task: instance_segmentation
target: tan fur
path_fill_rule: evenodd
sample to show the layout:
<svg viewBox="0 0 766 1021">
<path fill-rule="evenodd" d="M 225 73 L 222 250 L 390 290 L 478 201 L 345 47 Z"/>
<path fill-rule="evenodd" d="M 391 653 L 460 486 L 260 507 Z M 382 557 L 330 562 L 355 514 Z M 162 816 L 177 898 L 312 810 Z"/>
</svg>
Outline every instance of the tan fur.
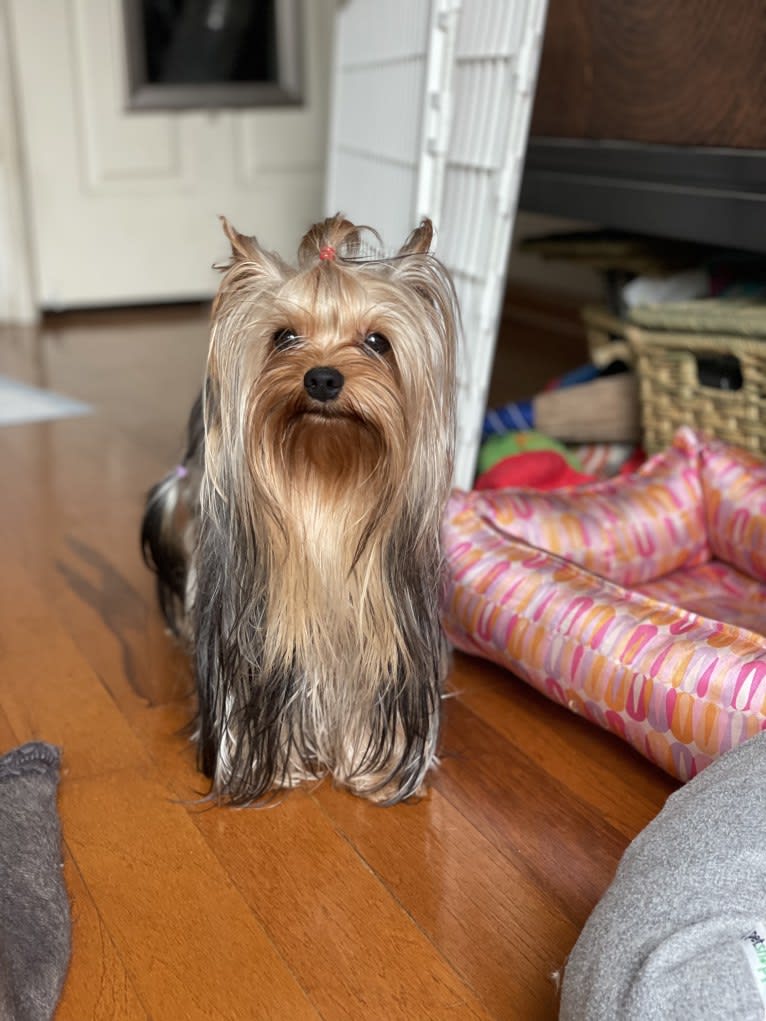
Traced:
<svg viewBox="0 0 766 1021">
<path fill-rule="evenodd" d="M 202 574 L 200 601 L 218 598 L 235 662 L 257 664 L 256 681 L 286 672 L 300 683 L 285 716 L 282 760 L 275 783 L 287 785 L 327 772 L 361 794 L 392 800 L 413 792 L 435 758 L 443 647 L 436 616 L 440 575 L 438 532 L 451 474 L 454 415 L 456 316 L 453 288 L 442 266 L 428 253 L 433 231 L 427 220 L 409 236 L 397 258 L 386 260 L 359 259 L 364 231 L 339 215 L 314 226 L 300 244 L 297 267 L 290 267 L 223 221 L 233 252 L 214 305 L 205 394 L 205 453 L 201 490 L 202 564 L 190 563 L 191 601 L 197 602 L 197 578 Z M 248 777 L 234 774 L 259 766 L 238 760 L 237 715 L 249 688 L 237 678 L 226 678 L 206 682 L 232 688 L 212 711 L 221 738 L 214 782 L 220 790 L 247 788 Z M 304 389 L 304 374 L 320 365 L 340 371 L 345 383 L 337 399 L 320 404 Z M 395 709 L 404 684 L 430 690 L 417 704 L 434 704 L 433 720 L 408 720 Z M 393 705 L 388 759 L 368 770 L 370 740 L 380 741 L 378 717 L 382 703 Z M 420 763 L 406 767 L 416 778 L 396 779 L 397 756 L 408 754 L 413 729 L 428 728 Z M 209 577 L 216 565 L 214 540 L 226 545 L 234 527 L 238 538 L 226 561 L 242 578 Z M 391 344 L 388 353 L 376 354 L 365 341 L 372 334 L 383 334 Z M 274 340 L 288 329 L 299 339 L 282 349 Z M 204 631 L 206 605 L 190 606 Z M 220 586 L 241 586 L 228 605 Z"/>
</svg>

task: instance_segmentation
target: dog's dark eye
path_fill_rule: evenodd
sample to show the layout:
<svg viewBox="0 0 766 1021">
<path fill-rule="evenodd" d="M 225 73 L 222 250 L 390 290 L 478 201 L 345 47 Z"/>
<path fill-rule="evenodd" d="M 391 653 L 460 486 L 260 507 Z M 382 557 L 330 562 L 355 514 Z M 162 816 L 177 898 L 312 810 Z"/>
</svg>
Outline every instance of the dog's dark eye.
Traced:
<svg viewBox="0 0 766 1021">
<path fill-rule="evenodd" d="M 381 333 L 369 333 L 365 338 L 364 342 L 365 346 L 379 355 L 383 355 L 389 351 L 391 346 L 387 338 Z"/>
<path fill-rule="evenodd" d="M 291 329 L 287 328 L 283 328 L 275 331 L 272 338 L 274 346 L 279 350 L 285 349 L 291 346 L 297 342 L 299 336 Z"/>
</svg>

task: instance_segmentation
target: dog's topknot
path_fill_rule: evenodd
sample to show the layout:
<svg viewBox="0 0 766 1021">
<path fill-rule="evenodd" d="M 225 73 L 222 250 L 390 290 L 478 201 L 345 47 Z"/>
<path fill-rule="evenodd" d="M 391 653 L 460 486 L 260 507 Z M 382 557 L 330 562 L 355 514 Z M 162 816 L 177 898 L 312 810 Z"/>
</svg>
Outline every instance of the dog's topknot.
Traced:
<svg viewBox="0 0 766 1021">
<path fill-rule="evenodd" d="M 340 212 L 310 226 L 300 243 L 297 255 L 297 263 L 300 270 L 311 269 L 318 262 L 386 260 L 381 237 L 375 230 L 367 226 L 355 225 Z M 225 217 L 220 216 L 224 231 L 231 244 L 231 258 L 229 262 L 218 264 L 215 268 L 228 270 L 240 263 L 284 273 L 288 268 L 277 254 L 264 251 L 255 237 L 243 235 L 233 227 Z M 425 217 L 419 225 L 412 231 L 394 257 L 428 254 L 433 240 L 433 224 Z"/>
<path fill-rule="evenodd" d="M 313 225 L 303 237 L 298 250 L 298 263 L 301 268 L 307 268 L 323 257 L 322 253 L 330 250 L 342 258 L 353 258 L 358 254 L 361 243 L 361 234 L 366 228 L 356 226 L 341 214 L 337 214 Z"/>
<path fill-rule="evenodd" d="M 340 212 L 312 226 L 303 237 L 298 250 L 298 264 L 301 269 L 308 269 L 318 261 L 350 260 L 383 258 L 383 245 L 379 233 L 367 226 L 355 225 Z M 433 239 L 433 224 L 426 217 L 411 233 L 396 255 L 401 256 L 428 253 Z"/>
</svg>

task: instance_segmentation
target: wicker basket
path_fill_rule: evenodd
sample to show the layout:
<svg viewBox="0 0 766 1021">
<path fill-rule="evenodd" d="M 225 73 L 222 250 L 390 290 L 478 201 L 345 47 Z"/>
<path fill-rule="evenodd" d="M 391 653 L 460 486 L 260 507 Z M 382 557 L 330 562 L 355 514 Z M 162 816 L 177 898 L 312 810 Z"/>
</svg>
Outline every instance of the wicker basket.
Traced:
<svg viewBox="0 0 766 1021">
<path fill-rule="evenodd" d="M 601 368 L 618 358 L 630 363 L 632 356 L 625 337 L 625 323 L 602 305 L 589 304 L 582 307 L 581 316 L 585 329 L 590 359 L 596 367 Z"/>
<path fill-rule="evenodd" d="M 649 330 L 629 324 L 625 332 L 633 350 L 639 382 L 643 443 L 648 454 L 668 446 L 678 426 L 688 425 L 762 455 L 766 454 L 766 341 L 739 336 L 722 336 Z M 737 389 L 723 389 L 700 382 L 700 360 L 719 359 L 725 355 L 731 365 L 736 358 L 741 382 Z"/>
</svg>

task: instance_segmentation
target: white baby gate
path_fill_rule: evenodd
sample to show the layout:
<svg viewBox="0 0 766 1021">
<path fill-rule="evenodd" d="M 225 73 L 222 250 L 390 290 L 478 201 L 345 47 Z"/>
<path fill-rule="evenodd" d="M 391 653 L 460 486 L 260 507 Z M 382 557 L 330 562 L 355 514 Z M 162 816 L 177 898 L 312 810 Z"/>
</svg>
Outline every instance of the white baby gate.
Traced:
<svg viewBox="0 0 766 1021">
<path fill-rule="evenodd" d="M 453 274 L 461 307 L 464 337 L 459 356 L 458 427 L 454 484 L 466 488 L 472 483 L 493 359 L 547 5 L 547 0 L 340 0 L 336 14 L 333 92 L 326 197 L 327 215 L 342 210 L 354 221 L 374 225 L 387 245 L 394 246 L 426 215 L 437 227 L 437 254 Z"/>
</svg>

